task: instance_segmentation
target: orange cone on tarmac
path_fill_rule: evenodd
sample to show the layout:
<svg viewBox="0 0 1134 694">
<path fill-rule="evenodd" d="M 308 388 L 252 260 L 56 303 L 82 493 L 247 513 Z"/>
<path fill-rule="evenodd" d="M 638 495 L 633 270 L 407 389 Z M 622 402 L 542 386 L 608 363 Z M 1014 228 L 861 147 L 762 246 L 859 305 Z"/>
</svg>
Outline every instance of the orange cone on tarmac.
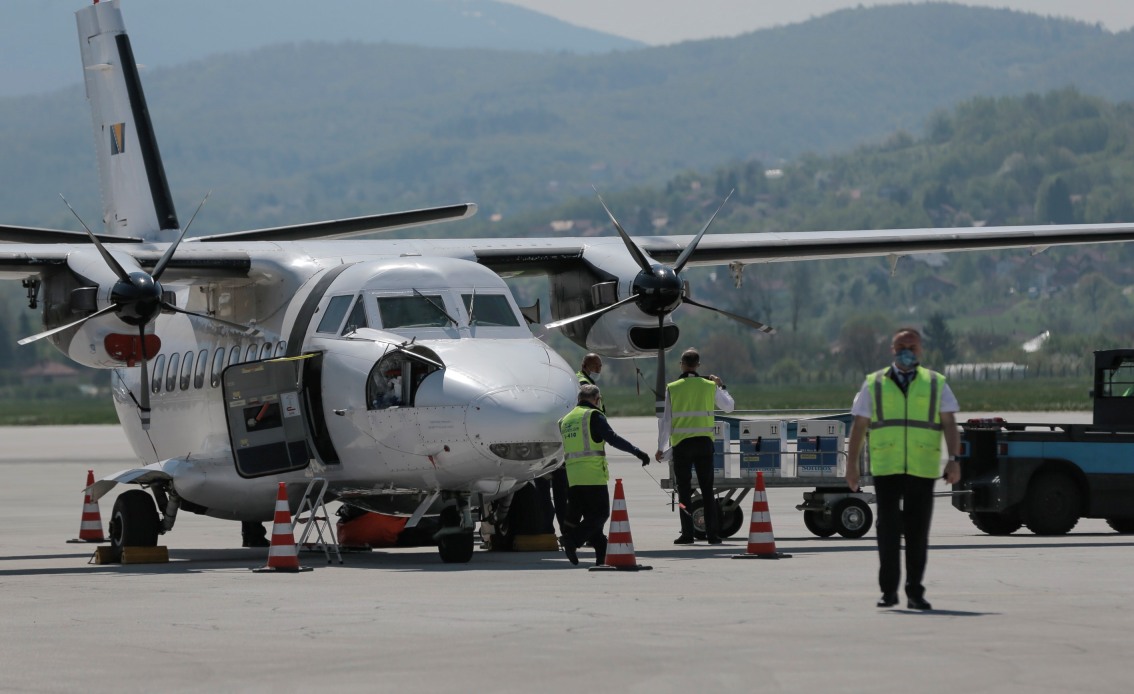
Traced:
<svg viewBox="0 0 1134 694">
<path fill-rule="evenodd" d="M 751 516 L 749 540 L 746 553 L 732 556 L 735 558 L 751 558 L 770 559 L 791 558 L 790 554 L 781 553 L 776 550 L 775 542 L 762 472 L 758 471 L 755 483 L 755 492 Z"/>
<path fill-rule="evenodd" d="M 107 540 L 103 532 L 101 518 L 98 503 L 92 499 L 91 493 L 85 493 L 79 534 L 78 538 L 67 541 L 72 543 L 83 542 L 106 542 Z M 88 474 L 86 488 L 90 488 L 94 483 L 93 470 L 88 470 Z"/>
<path fill-rule="evenodd" d="M 611 513 L 607 552 L 605 564 L 591 567 L 590 571 L 604 571 L 615 570 L 630 571 L 649 570 L 654 567 L 637 564 L 635 556 L 622 482 L 620 478 L 616 480 L 615 490 Z"/>
<path fill-rule="evenodd" d="M 299 566 L 296 542 L 294 538 L 293 529 L 285 483 L 280 482 L 277 497 L 273 529 L 267 565 L 253 570 L 257 572 L 297 572 L 311 569 Z"/>
</svg>

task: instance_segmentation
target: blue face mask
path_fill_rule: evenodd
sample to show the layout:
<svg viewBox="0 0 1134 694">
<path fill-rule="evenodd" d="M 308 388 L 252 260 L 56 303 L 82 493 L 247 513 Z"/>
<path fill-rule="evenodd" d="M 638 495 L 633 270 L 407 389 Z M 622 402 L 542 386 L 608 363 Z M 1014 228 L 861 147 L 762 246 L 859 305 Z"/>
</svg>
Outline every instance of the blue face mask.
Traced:
<svg viewBox="0 0 1134 694">
<path fill-rule="evenodd" d="M 910 369 L 918 365 L 918 359 L 911 349 L 903 349 L 898 352 L 895 358 L 895 362 L 904 369 Z"/>
</svg>

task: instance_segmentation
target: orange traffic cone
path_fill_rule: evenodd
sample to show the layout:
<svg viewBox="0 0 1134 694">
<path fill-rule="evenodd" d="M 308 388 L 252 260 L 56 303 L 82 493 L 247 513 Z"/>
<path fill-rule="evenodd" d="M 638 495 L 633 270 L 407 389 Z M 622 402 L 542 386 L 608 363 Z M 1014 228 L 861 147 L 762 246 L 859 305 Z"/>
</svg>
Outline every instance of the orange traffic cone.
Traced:
<svg viewBox="0 0 1134 694">
<path fill-rule="evenodd" d="M 275 510 L 274 523 L 267 565 L 253 570 L 257 572 L 298 572 L 312 569 L 299 566 L 297 548 L 293 533 L 293 529 L 285 483 L 280 481 Z"/>
<path fill-rule="evenodd" d="M 93 500 L 88 491 L 84 496 L 79 538 L 67 541 L 71 543 L 86 542 L 106 542 L 108 538 L 104 536 L 98 503 Z M 88 470 L 88 474 L 86 488 L 89 489 L 94 483 L 93 470 Z"/>
<path fill-rule="evenodd" d="M 735 558 L 750 558 L 771 559 L 790 558 L 792 555 L 778 552 L 776 548 L 762 471 L 758 471 L 755 483 L 755 491 L 751 516 L 749 540 L 746 553 L 732 556 Z"/>
<path fill-rule="evenodd" d="M 610 522 L 610 529 L 605 564 L 591 567 L 590 571 L 620 570 L 629 571 L 650 570 L 654 567 L 637 564 L 635 557 L 624 492 L 621 479 L 616 479 L 616 483 Z"/>
</svg>

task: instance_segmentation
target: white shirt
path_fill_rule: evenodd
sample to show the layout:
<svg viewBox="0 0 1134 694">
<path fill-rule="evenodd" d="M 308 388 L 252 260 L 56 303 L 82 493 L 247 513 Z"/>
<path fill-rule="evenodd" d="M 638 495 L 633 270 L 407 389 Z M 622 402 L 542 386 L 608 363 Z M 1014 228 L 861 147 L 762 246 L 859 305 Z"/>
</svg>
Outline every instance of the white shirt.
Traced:
<svg viewBox="0 0 1134 694">
<path fill-rule="evenodd" d="M 872 414 L 872 398 L 870 382 L 865 379 L 863 385 L 856 396 L 851 411 L 852 416 L 871 418 Z M 959 403 L 946 381 L 941 394 L 940 413 L 954 413 L 959 411 Z"/>
<path fill-rule="evenodd" d="M 672 429 L 672 410 L 669 391 L 666 387 L 663 412 L 659 422 L 658 450 L 663 451 L 663 455 L 667 455 L 670 448 L 670 437 Z M 725 412 L 731 412 L 735 406 L 734 398 L 723 387 L 717 387 L 715 393 L 715 407 Z"/>
</svg>

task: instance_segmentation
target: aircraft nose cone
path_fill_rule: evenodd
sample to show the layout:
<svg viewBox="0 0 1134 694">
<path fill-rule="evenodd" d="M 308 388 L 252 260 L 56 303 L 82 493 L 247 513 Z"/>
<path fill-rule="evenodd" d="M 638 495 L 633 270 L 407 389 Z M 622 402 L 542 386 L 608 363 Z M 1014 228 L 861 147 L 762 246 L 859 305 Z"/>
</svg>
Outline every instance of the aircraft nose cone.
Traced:
<svg viewBox="0 0 1134 694">
<path fill-rule="evenodd" d="M 466 426 L 470 439 L 486 446 L 497 443 L 554 442 L 559 440 L 558 420 L 570 410 L 572 405 L 560 394 L 548 389 L 525 386 L 511 386 L 486 393 L 473 401 L 466 416 Z"/>
</svg>

